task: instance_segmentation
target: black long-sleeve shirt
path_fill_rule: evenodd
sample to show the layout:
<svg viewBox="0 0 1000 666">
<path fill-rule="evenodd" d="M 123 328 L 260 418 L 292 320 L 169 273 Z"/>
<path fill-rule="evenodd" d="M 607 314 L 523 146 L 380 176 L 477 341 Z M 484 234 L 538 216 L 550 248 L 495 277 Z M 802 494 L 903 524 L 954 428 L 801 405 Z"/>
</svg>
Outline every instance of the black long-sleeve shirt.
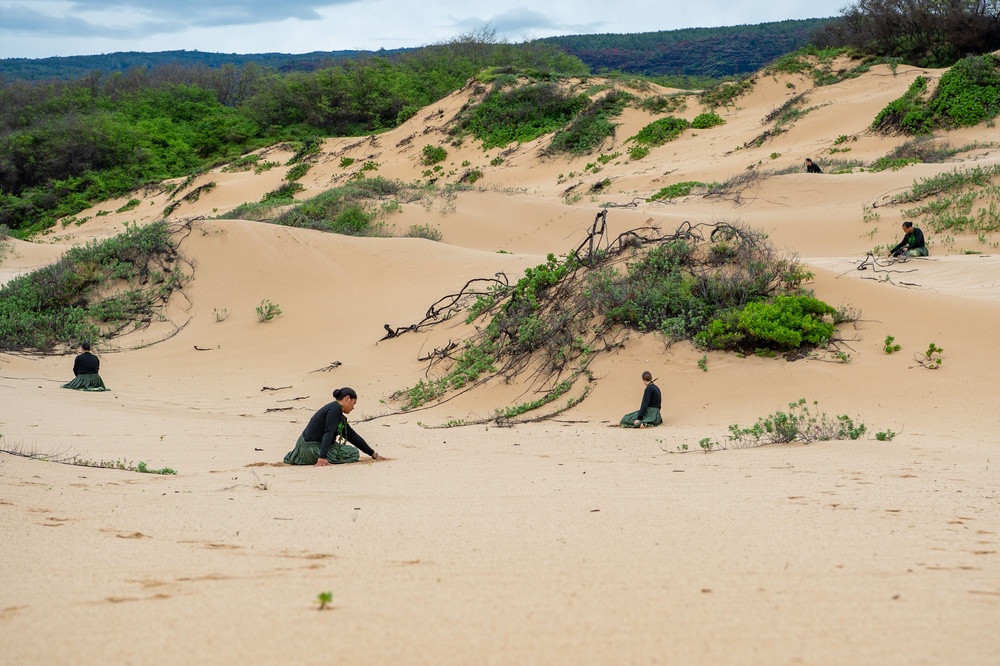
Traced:
<svg viewBox="0 0 1000 666">
<path fill-rule="evenodd" d="M 76 357 L 74 362 L 73 371 L 75 376 L 83 374 L 99 374 L 100 362 L 98 357 L 89 352 L 83 352 Z"/>
<path fill-rule="evenodd" d="M 894 256 L 903 249 L 910 250 L 917 249 L 925 247 L 925 240 L 922 231 L 917 227 L 913 227 L 904 237 L 902 241 L 890 251 L 890 256 Z"/>
<path fill-rule="evenodd" d="M 653 408 L 661 409 L 661 393 L 659 389 L 653 382 L 649 382 L 644 391 L 641 405 L 637 417 L 638 421 L 644 418 L 648 409 Z"/>
<path fill-rule="evenodd" d="M 350 426 L 340 404 L 335 401 L 324 406 L 313 415 L 304 430 L 302 435 L 304 440 L 314 442 L 321 441 L 320 459 L 326 457 L 335 438 L 338 434 L 348 442 L 370 456 L 374 454 L 373 449 Z"/>
</svg>

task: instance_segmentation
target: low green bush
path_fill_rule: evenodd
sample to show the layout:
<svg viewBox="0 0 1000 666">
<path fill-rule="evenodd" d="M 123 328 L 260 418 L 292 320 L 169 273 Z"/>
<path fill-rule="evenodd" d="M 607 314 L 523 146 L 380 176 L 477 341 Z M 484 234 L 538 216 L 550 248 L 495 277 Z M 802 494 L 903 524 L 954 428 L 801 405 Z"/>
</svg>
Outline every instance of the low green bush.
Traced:
<svg viewBox="0 0 1000 666">
<path fill-rule="evenodd" d="M 738 98 L 752 90 L 755 80 L 751 77 L 746 78 L 742 78 L 734 82 L 724 82 L 705 89 L 699 96 L 699 100 L 704 107 L 712 109 L 722 106 L 727 107 L 733 105 Z"/>
<path fill-rule="evenodd" d="M 291 167 L 286 174 L 284 178 L 286 181 L 293 182 L 300 179 L 311 169 L 312 165 L 311 163 L 303 162 L 299 162 Z"/>
<path fill-rule="evenodd" d="M 407 231 L 405 235 L 407 237 L 421 238 L 439 242 L 443 240 L 443 235 L 440 230 L 426 225 L 412 225 Z"/>
<path fill-rule="evenodd" d="M 770 301 L 749 303 L 709 322 L 705 329 L 695 336 L 696 343 L 705 348 L 722 349 L 756 349 L 760 348 L 786 350 L 796 349 L 802 345 L 822 345 L 829 341 L 834 332 L 833 317 L 838 314 L 835 308 L 811 296 L 801 295 L 780 295 Z"/>
<path fill-rule="evenodd" d="M 406 192 L 408 188 L 400 182 L 379 177 L 354 179 L 342 186 L 331 189 L 304 201 L 289 201 L 294 206 L 278 215 L 271 221 L 276 224 L 301 227 L 356 236 L 384 236 L 384 230 L 378 218 L 396 207 L 386 204 Z M 296 183 L 288 183 L 284 188 L 301 186 Z"/>
<path fill-rule="evenodd" d="M 706 129 L 724 124 L 727 122 L 714 112 L 707 112 L 697 115 L 691 122 L 691 127 L 695 129 Z"/>
<path fill-rule="evenodd" d="M 421 163 L 426 166 L 430 166 L 444 161 L 447 157 L 447 153 L 446 149 L 440 146 L 435 146 L 428 144 L 422 150 L 422 156 Z"/>
<path fill-rule="evenodd" d="M 765 417 L 759 418 L 755 424 L 749 427 L 742 427 L 736 424 L 730 426 L 728 439 L 737 449 L 777 443 L 828 441 L 833 440 L 856 440 L 862 437 L 867 430 L 865 423 L 855 424 L 854 420 L 845 414 L 831 418 L 821 411 L 813 415 L 804 398 L 789 404 L 788 411 L 777 411 Z M 819 403 L 813 402 L 814 408 Z"/>
<path fill-rule="evenodd" d="M 662 188 L 656 193 L 649 197 L 646 201 L 652 201 L 676 198 L 689 195 L 692 189 L 696 187 L 708 187 L 708 184 L 697 181 L 686 181 L 677 183 Z"/>
<path fill-rule="evenodd" d="M 266 193 L 261 199 L 261 203 L 280 204 L 290 203 L 294 201 L 294 194 L 305 189 L 303 186 L 296 182 L 289 182 L 283 184 L 276 189 Z"/>
<path fill-rule="evenodd" d="M 582 154 L 595 150 L 609 137 L 614 135 L 615 123 L 610 119 L 619 115 L 632 98 L 630 94 L 612 90 L 596 101 L 589 103 L 570 123 L 566 128 L 556 132 L 548 149 L 553 152 L 566 152 L 574 154 Z"/>
<path fill-rule="evenodd" d="M 657 120 L 645 126 L 635 135 L 627 140 L 639 145 L 654 147 L 661 145 L 678 137 L 690 124 L 686 119 L 668 116 Z"/>
</svg>

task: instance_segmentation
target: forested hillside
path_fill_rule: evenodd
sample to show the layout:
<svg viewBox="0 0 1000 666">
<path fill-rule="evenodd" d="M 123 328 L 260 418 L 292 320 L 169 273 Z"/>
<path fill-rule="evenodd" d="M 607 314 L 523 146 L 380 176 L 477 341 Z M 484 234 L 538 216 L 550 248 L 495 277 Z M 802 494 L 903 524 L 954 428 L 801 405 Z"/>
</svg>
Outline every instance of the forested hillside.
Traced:
<svg viewBox="0 0 1000 666">
<path fill-rule="evenodd" d="M 554 45 L 579 58 L 595 72 L 610 70 L 654 76 L 662 75 L 718 78 L 755 71 L 771 60 L 809 44 L 814 33 L 834 19 L 807 19 L 727 27 L 701 28 L 631 34 L 604 34 L 568 36 L 547 38 L 539 41 Z"/>
<path fill-rule="evenodd" d="M 79 78 L 95 71 L 103 72 L 126 71 L 135 68 L 153 68 L 171 66 L 218 68 L 227 65 L 240 67 L 250 63 L 283 72 L 300 71 L 314 71 L 345 60 L 374 54 L 370 52 L 351 50 L 297 54 L 268 53 L 256 54 L 231 54 L 179 50 L 150 53 L 142 52 L 118 52 L 106 54 L 32 59 L 22 58 L 0 59 L 0 78 L 11 80 L 35 80 Z M 379 51 L 376 55 L 389 56 L 405 50 Z"/>
<path fill-rule="evenodd" d="M 142 185 L 191 173 L 258 148 L 286 141 L 305 141 L 312 137 L 361 135 L 397 126 L 419 110 L 463 86 L 469 78 L 491 67 L 526 68 L 543 76 L 584 75 L 588 69 L 578 60 L 549 45 L 492 43 L 460 40 L 418 49 L 394 58 L 366 57 L 312 72 L 281 73 L 252 64 L 217 68 L 170 66 L 104 74 L 97 72 L 69 81 L 0 81 L 0 234 L 4 227 L 21 235 L 52 226 L 57 218 L 73 214 L 98 201 L 128 192 Z"/>
</svg>

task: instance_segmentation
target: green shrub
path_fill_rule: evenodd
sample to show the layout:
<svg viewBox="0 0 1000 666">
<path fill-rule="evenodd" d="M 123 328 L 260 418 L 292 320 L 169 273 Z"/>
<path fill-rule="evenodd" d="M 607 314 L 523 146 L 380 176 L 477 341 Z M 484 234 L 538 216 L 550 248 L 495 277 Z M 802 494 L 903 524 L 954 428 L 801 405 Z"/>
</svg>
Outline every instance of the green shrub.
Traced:
<svg viewBox="0 0 1000 666">
<path fill-rule="evenodd" d="M 138 199 L 132 198 L 125 204 L 119 208 L 114 212 L 118 213 L 122 213 L 136 208 L 140 205 L 140 201 Z"/>
<path fill-rule="evenodd" d="M 302 202 L 292 202 L 295 206 L 272 219 L 274 223 L 358 236 L 382 236 L 383 229 L 376 219 L 381 215 L 392 211 L 396 206 L 388 205 L 385 201 L 400 194 L 405 189 L 401 183 L 379 177 L 350 180 L 345 186 L 333 188 Z M 302 187 L 296 183 L 291 183 L 286 186 Z M 379 206 L 374 202 L 383 202 Z"/>
<path fill-rule="evenodd" d="M 631 160 L 640 160 L 645 157 L 649 154 L 649 147 L 641 145 L 633 145 L 629 150 L 629 156 Z"/>
<path fill-rule="evenodd" d="M 752 447 L 774 443 L 805 442 L 836 440 L 857 440 L 868 430 L 864 423 L 857 424 L 848 416 L 843 414 L 832 419 L 822 412 L 812 414 L 804 398 L 800 400 L 789 404 L 788 412 L 778 411 L 758 420 L 753 426 L 744 427 L 734 424 L 730 426 L 728 440 L 737 448 Z"/>
<path fill-rule="evenodd" d="M 653 201 L 667 199 L 671 199 L 689 195 L 691 191 L 694 187 L 709 187 L 706 183 L 695 181 L 686 181 L 677 183 L 665 187 L 660 190 L 647 199 L 647 201 Z"/>
<path fill-rule="evenodd" d="M 311 169 L 312 165 L 311 163 L 301 162 L 294 165 L 289 169 L 284 178 L 286 181 L 293 182 L 300 179 Z"/>
<path fill-rule="evenodd" d="M 244 172 L 255 168 L 261 157 L 257 154 L 250 154 L 238 157 L 234 159 L 220 170 L 223 172 Z"/>
<path fill-rule="evenodd" d="M 441 231 L 427 225 L 412 225 L 407 231 L 405 235 L 407 237 L 421 238 L 436 241 L 443 241 L 443 235 Z"/>
<path fill-rule="evenodd" d="M 258 322 L 263 323 L 270 321 L 277 316 L 282 314 L 280 307 L 276 304 L 271 303 L 268 299 L 263 299 L 260 304 L 256 309 L 256 315 Z"/>
<path fill-rule="evenodd" d="M 610 120 L 620 114 L 631 99 L 631 95 L 613 89 L 597 101 L 589 103 L 572 121 L 566 129 L 557 131 L 550 144 L 549 150 L 553 152 L 566 152 L 576 154 L 582 154 L 595 150 L 609 137 L 614 135 L 615 124 Z"/>
<path fill-rule="evenodd" d="M 374 216 L 358 204 L 349 204 L 336 215 L 327 225 L 327 230 L 339 234 L 355 236 L 366 236 L 373 235 L 373 225 Z"/>
<path fill-rule="evenodd" d="M 687 94 L 675 94 L 673 95 L 658 95 L 644 98 L 637 103 L 637 107 L 654 114 L 669 113 L 675 113 L 683 111 L 687 108 Z"/>
<path fill-rule="evenodd" d="M 536 83 L 506 89 L 497 85 L 478 105 L 460 113 L 453 132 L 457 135 L 468 131 L 480 141 L 484 149 L 503 147 L 515 142 L 523 143 L 559 129 L 590 103 L 585 95 L 571 96 L 563 92 L 558 85 L 550 83 Z"/>
<path fill-rule="evenodd" d="M 310 136 L 298 142 L 293 142 L 299 145 L 292 157 L 286 163 L 286 165 L 293 165 L 313 156 L 320 154 L 323 144 L 323 139 L 318 136 Z"/>
<path fill-rule="evenodd" d="M 889 170 L 896 171 L 905 167 L 911 164 L 919 162 L 917 158 L 899 158 L 881 157 L 867 167 L 868 171 L 873 172 L 879 172 L 885 170 Z"/>
<path fill-rule="evenodd" d="M 753 88 L 754 82 L 754 78 L 742 78 L 734 82 L 724 82 L 706 89 L 699 96 L 699 100 L 703 106 L 712 109 L 722 106 L 727 107 L 733 105 L 738 98 L 748 92 Z"/>
<path fill-rule="evenodd" d="M 627 139 L 640 145 L 649 146 L 659 146 L 676 138 L 691 124 L 685 119 L 672 116 L 667 116 L 645 126 L 634 136 Z"/>
<path fill-rule="evenodd" d="M 447 158 L 447 152 L 445 148 L 428 144 L 422 150 L 422 158 L 421 163 L 426 166 L 431 166 L 443 161 Z"/>
<path fill-rule="evenodd" d="M 290 203 L 294 200 L 293 195 L 298 192 L 305 189 L 300 183 L 290 182 L 282 185 L 278 188 L 267 193 L 262 197 L 261 202 L 264 203 L 277 204 Z"/>
<path fill-rule="evenodd" d="M 771 301 L 748 303 L 740 309 L 710 322 L 706 329 L 696 336 L 695 341 L 703 347 L 719 349 L 743 349 L 774 348 L 784 350 L 794 349 L 804 344 L 821 345 L 829 341 L 834 332 L 834 325 L 826 317 L 832 318 L 837 312 L 835 308 L 811 296 L 797 295 L 780 295 Z"/>
<path fill-rule="evenodd" d="M 714 112 L 707 112 L 697 115 L 691 122 L 691 127 L 695 129 L 706 129 L 724 124 L 727 122 Z"/>
</svg>

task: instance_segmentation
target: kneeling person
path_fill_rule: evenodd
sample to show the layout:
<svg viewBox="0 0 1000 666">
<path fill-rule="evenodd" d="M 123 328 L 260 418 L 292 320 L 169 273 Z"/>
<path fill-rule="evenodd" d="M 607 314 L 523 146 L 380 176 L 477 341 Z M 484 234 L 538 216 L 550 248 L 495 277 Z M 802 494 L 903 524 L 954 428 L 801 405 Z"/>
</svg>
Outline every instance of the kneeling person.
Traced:
<svg viewBox="0 0 1000 666">
<path fill-rule="evenodd" d="M 349 425 L 346 417 L 353 409 L 357 401 L 357 394 L 353 389 L 346 387 L 333 391 L 334 402 L 329 403 L 320 409 L 313 415 L 296 443 L 295 448 L 286 455 L 283 462 L 292 465 L 309 465 L 322 466 L 333 464 L 353 463 L 359 461 L 359 449 L 375 460 L 382 459 Z"/>
<path fill-rule="evenodd" d="M 904 236 L 902 241 L 889 251 L 890 256 L 895 257 L 899 256 L 922 257 L 928 256 L 928 251 L 922 231 L 919 227 L 914 227 L 911 221 L 905 221 L 902 225 Z"/>
<path fill-rule="evenodd" d="M 638 411 L 627 414 L 620 420 L 620 426 L 629 428 L 654 426 L 662 424 L 662 420 L 660 412 L 662 399 L 660 389 L 654 384 L 651 372 L 645 371 L 642 375 L 642 380 L 646 383 L 640 408 Z"/>
<path fill-rule="evenodd" d="M 100 361 L 98 357 L 91 353 L 91 344 L 84 341 L 81 345 L 83 352 L 75 358 L 73 367 L 74 379 L 69 383 L 62 385 L 62 388 L 85 391 L 108 391 L 99 373 Z"/>
</svg>

